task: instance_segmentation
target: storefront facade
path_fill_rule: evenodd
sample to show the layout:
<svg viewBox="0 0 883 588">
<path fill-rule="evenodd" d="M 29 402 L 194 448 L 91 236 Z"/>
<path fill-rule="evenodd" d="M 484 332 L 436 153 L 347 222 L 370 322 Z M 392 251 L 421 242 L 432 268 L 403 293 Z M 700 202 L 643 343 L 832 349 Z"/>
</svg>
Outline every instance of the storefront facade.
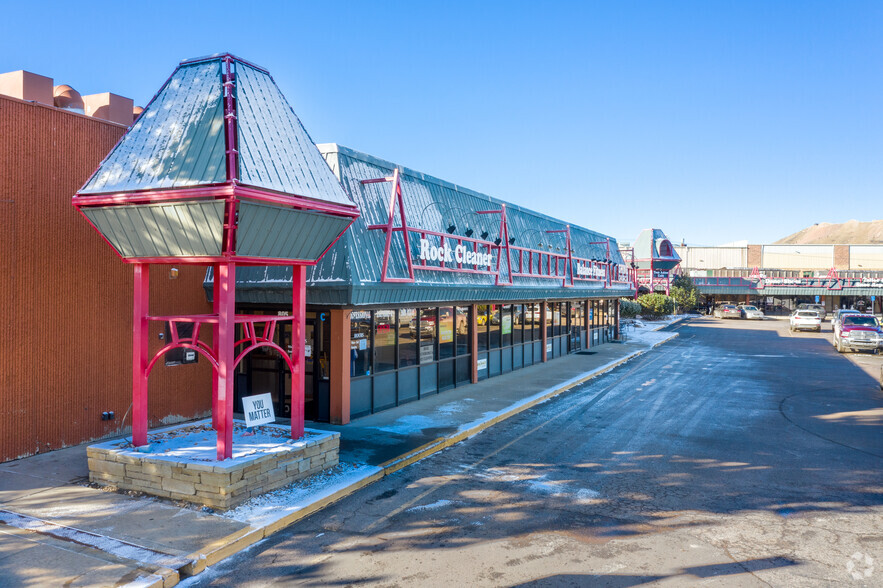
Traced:
<svg viewBox="0 0 883 588">
<path fill-rule="evenodd" d="M 614 239 L 337 145 L 319 145 L 321 152 L 363 214 L 307 276 L 307 307 L 305 396 L 306 419 L 340 423 L 606 343 L 617 336 L 618 299 L 634 295 L 633 272 L 622 260 Z M 237 297 L 243 313 L 285 313 L 291 308 L 291 269 L 283 267 L 242 268 L 237 274 Z M 288 416 L 291 404 L 290 377 L 282 361 L 270 354 L 256 355 L 239 365 L 236 382 L 237 405 L 243 395 L 272 393 L 278 415 Z M 290 331 L 275 334 L 283 350 L 290 344 Z M 209 272 L 205 289 L 210 295 L 212 278 Z"/>
</svg>

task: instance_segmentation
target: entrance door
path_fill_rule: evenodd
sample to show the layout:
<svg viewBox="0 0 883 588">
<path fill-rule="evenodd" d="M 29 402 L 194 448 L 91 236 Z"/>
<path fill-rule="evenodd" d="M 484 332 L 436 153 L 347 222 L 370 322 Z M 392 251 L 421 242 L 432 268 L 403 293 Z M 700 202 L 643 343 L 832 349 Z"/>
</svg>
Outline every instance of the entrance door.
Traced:
<svg viewBox="0 0 883 588">
<path fill-rule="evenodd" d="M 329 313 L 308 313 L 305 328 L 305 376 L 304 380 L 305 412 L 305 420 L 328 422 L 330 418 L 330 376 L 329 367 L 330 345 L 330 328 Z"/>
</svg>

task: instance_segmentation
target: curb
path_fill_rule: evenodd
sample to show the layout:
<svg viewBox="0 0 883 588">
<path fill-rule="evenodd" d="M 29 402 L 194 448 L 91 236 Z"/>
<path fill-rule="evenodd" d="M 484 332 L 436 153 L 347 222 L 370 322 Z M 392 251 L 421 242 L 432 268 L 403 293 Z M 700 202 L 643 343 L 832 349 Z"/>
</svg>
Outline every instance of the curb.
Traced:
<svg viewBox="0 0 883 588">
<path fill-rule="evenodd" d="M 503 421 L 601 375 L 678 337 L 679 333 L 675 332 L 646 349 L 632 352 L 623 357 L 561 384 L 556 388 L 542 392 L 508 408 L 493 417 L 452 434 L 429 442 L 409 452 L 379 465 L 380 470 L 370 474 L 332 493 L 297 511 L 261 527 L 248 527 L 213 542 L 202 549 L 185 556 L 193 562 L 179 570 L 182 577 L 194 576 L 204 571 L 206 567 L 211 566 L 241 551 L 279 531 L 387 476 L 471 437 Z M 158 578 L 154 576 L 157 581 L 150 584 L 137 581 L 129 586 L 161 586 L 168 588 L 177 584 L 178 579 L 169 577 L 163 578 L 168 583 L 160 584 Z M 656 331 L 676 323 L 687 317 L 681 317 L 669 324 L 658 327 Z"/>
</svg>

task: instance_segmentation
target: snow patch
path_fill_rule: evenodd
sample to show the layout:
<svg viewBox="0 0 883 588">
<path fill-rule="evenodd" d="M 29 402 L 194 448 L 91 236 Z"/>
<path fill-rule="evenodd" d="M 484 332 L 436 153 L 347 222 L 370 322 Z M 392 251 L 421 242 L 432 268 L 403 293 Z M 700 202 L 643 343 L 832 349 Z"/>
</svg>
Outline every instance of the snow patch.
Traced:
<svg viewBox="0 0 883 588">
<path fill-rule="evenodd" d="M 417 511 L 434 510 L 439 509 L 455 503 L 449 500 L 443 499 L 430 504 L 417 506 L 407 509 L 407 512 Z"/>
<path fill-rule="evenodd" d="M 378 467 L 365 465 L 341 463 L 334 467 L 279 489 L 251 499 L 237 507 L 221 514 L 219 516 L 256 526 L 265 526 L 288 515 L 301 510 L 382 470 Z"/>
</svg>

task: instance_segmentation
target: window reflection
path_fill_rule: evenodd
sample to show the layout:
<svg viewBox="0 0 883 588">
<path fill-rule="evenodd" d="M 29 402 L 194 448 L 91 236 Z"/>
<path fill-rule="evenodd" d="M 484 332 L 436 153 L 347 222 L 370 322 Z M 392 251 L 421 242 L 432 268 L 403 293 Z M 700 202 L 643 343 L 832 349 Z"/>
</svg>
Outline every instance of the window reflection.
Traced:
<svg viewBox="0 0 883 588">
<path fill-rule="evenodd" d="M 350 372 L 353 377 L 371 374 L 371 311 L 352 311 L 350 319 L 351 323 L 350 327 L 351 331 L 351 367 Z"/>
<path fill-rule="evenodd" d="M 376 372 L 386 371 L 395 368 L 395 357 L 396 335 L 395 310 L 376 310 L 375 315 L 374 352 L 374 364 Z"/>
<path fill-rule="evenodd" d="M 501 345 L 505 347 L 512 345 L 513 337 L 513 322 L 512 318 L 513 310 L 513 305 L 509 304 L 502 305 L 499 311 L 499 324 L 501 339 Z"/>
<path fill-rule="evenodd" d="M 436 341 L 437 333 L 437 309 L 433 308 L 420 309 L 420 315 L 419 338 L 420 343 L 419 362 L 422 364 L 431 363 L 437 359 Z"/>
<path fill-rule="evenodd" d="M 470 336 L 469 327 L 470 323 L 469 316 L 470 309 L 466 306 L 456 307 L 456 321 L 457 333 L 456 337 L 457 347 L 456 346 L 457 355 L 465 355 L 469 354 L 470 347 L 469 336 Z"/>
<path fill-rule="evenodd" d="M 417 330 L 417 310 L 413 308 L 407 308 L 398 310 L 399 340 L 399 367 L 405 367 L 418 364 L 417 345 L 418 341 Z"/>
<path fill-rule="evenodd" d="M 438 338 L 439 344 L 439 359 L 446 359 L 454 357 L 454 307 L 440 307 L 438 321 L 439 325 Z"/>
</svg>

